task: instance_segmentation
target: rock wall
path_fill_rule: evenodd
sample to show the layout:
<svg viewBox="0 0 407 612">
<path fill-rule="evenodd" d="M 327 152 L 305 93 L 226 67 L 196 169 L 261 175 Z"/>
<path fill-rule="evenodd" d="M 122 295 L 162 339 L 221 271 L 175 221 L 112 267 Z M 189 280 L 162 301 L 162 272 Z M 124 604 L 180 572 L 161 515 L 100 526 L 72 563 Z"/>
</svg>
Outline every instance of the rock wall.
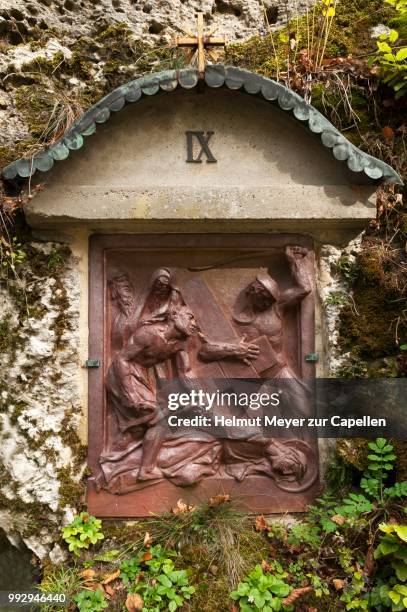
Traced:
<svg viewBox="0 0 407 612">
<path fill-rule="evenodd" d="M 86 450 L 81 446 L 77 431 L 82 412 L 77 376 L 79 363 L 78 356 L 79 281 L 76 262 L 66 247 L 51 243 L 16 243 L 15 248 L 19 261 L 12 270 L 2 269 L 0 288 L 0 349 L 0 525 L 13 542 L 18 543 L 20 537 L 40 558 L 51 552 L 51 558 L 55 555 L 51 534 L 54 528 L 58 529 L 64 514 L 71 512 L 71 506 L 80 504 L 83 498 L 83 490 L 79 484 L 85 465 Z"/>
<path fill-rule="evenodd" d="M 287 22 L 293 15 L 305 11 L 312 0 L 208 0 L 33 0 L 22 3 L 20 0 L 3 0 L 0 12 L 0 32 L 13 45 L 18 45 L 30 38 L 38 36 L 43 31 L 51 29 L 61 32 L 69 39 L 92 34 L 95 27 L 103 29 L 109 25 L 120 22 L 124 23 L 130 27 L 135 36 L 155 42 L 159 39 L 169 42 L 175 34 L 182 32 L 183 28 L 195 29 L 197 12 L 203 12 L 206 23 L 210 29 L 216 28 L 226 34 L 230 41 L 266 32 L 268 25 L 277 27 Z"/>
</svg>

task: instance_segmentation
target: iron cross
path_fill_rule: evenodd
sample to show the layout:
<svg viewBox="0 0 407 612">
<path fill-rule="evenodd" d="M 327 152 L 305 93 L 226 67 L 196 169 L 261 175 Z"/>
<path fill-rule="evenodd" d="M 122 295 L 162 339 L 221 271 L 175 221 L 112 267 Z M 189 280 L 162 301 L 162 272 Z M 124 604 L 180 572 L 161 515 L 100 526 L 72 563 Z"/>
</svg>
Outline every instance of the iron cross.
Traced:
<svg viewBox="0 0 407 612">
<path fill-rule="evenodd" d="M 175 37 L 175 44 L 180 47 L 189 48 L 193 51 L 190 61 L 192 64 L 197 59 L 199 78 L 204 79 L 205 64 L 206 60 L 205 55 L 205 49 L 211 47 L 218 47 L 227 45 L 225 36 L 220 36 L 216 37 L 212 36 L 214 30 L 204 35 L 204 22 L 203 13 L 198 13 L 197 18 L 197 34 L 196 36 L 187 31 L 188 36 L 180 37 Z"/>
</svg>

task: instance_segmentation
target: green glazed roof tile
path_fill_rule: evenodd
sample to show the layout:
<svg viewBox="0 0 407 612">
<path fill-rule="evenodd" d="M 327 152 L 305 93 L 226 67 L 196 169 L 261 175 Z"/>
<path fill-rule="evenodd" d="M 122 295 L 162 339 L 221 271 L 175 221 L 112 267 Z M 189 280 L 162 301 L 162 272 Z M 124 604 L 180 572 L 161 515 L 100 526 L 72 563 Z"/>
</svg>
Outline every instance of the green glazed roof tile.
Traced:
<svg viewBox="0 0 407 612">
<path fill-rule="evenodd" d="M 249 95 L 261 96 L 266 100 L 277 105 L 286 112 L 292 113 L 297 121 L 305 123 L 311 132 L 319 134 L 323 145 L 332 150 L 333 156 L 339 161 L 346 162 L 349 169 L 356 173 L 363 173 L 373 181 L 382 181 L 402 184 L 402 180 L 392 167 L 380 160 L 362 151 L 351 143 L 318 111 L 297 94 L 284 86 L 270 79 L 233 66 L 214 65 L 206 67 L 205 74 L 206 85 L 211 88 L 219 88 L 223 86 L 233 90 L 241 89 Z M 160 91 L 171 92 L 179 86 L 185 89 L 192 89 L 198 85 L 198 72 L 193 67 L 180 70 L 170 70 L 152 74 L 141 77 L 121 86 L 103 98 L 86 112 L 78 121 L 73 124 L 59 140 L 30 158 L 17 160 L 4 168 L 2 172 L 3 177 L 10 180 L 19 176 L 25 178 L 32 176 L 36 170 L 43 172 L 50 170 L 56 161 L 62 161 L 68 157 L 71 151 L 79 149 L 83 146 L 84 139 L 95 132 L 98 124 L 108 121 L 112 112 L 118 112 L 127 104 L 134 104 L 144 96 L 152 96 Z"/>
</svg>

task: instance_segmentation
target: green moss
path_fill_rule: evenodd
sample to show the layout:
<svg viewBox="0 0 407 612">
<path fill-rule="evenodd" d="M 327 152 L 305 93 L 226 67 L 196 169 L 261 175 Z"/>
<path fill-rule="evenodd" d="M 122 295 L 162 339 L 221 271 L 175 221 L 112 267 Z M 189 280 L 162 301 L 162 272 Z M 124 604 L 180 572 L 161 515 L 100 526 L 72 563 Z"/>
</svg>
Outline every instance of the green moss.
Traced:
<svg viewBox="0 0 407 612">
<path fill-rule="evenodd" d="M 54 92 L 44 85 L 35 84 L 33 85 L 24 85 L 17 89 L 15 96 L 16 107 L 23 117 L 27 125 L 32 136 L 45 141 L 47 136 L 50 119 L 55 109 L 55 101 Z"/>
<path fill-rule="evenodd" d="M 395 453 L 397 456 L 396 471 L 397 469 L 397 480 L 400 482 L 407 481 L 407 441 L 401 440 L 395 440 L 391 442 L 394 443 L 395 449 Z"/>
<path fill-rule="evenodd" d="M 19 401 L 14 404 L 14 407 L 10 415 L 10 422 L 14 425 L 16 425 L 19 417 L 27 407 L 27 403 L 23 401 Z"/>
<path fill-rule="evenodd" d="M 401 317 L 400 288 L 389 268 L 393 265 L 382 259 L 379 252 L 371 247 L 358 254 L 356 265 L 358 276 L 353 285 L 353 296 L 355 304 L 345 305 L 341 313 L 339 345 L 344 352 L 352 351 L 354 356 L 364 359 L 375 359 L 395 354 L 398 349 L 396 338 L 396 325 L 399 337 L 407 337 L 407 322 Z"/>
<path fill-rule="evenodd" d="M 65 58 L 64 54 L 60 51 L 56 52 L 50 60 L 45 57 L 38 56 L 31 61 L 25 64 L 21 68 L 22 73 L 33 73 L 31 74 L 39 73 L 40 75 L 53 76 L 58 74 L 64 69 Z"/>
<path fill-rule="evenodd" d="M 82 471 L 83 465 L 87 459 L 87 446 L 83 445 L 76 431 L 71 424 L 72 414 L 67 412 L 61 424 L 61 428 L 60 435 L 64 444 L 71 448 L 73 458 L 71 464 L 58 470 L 57 478 L 60 483 L 60 507 L 68 506 L 85 510 L 86 474 L 78 481 L 77 475 Z"/>
<path fill-rule="evenodd" d="M 356 468 L 360 471 L 362 471 L 367 467 L 369 450 L 368 445 L 369 440 L 361 438 L 353 438 L 351 439 L 338 439 L 336 446 L 338 455 L 348 464 Z"/>
<path fill-rule="evenodd" d="M 12 315 L 8 312 L 0 321 L 0 353 L 4 355 L 8 353 L 9 355 L 9 363 L 11 363 L 15 358 L 17 350 L 20 344 L 17 333 L 17 329 L 12 323 Z"/>
<path fill-rule="evenodd" d="M 16 160 L 22 157 L 32 154 L 40 149 L 34 138 L 30 137 L 24 140 L 19 141 L 9 146 L 0 146 L 0 170 Z"/>
<path fill-rule="evenodd" d="M 129 41 L 132 34 L 131 30 L 124 22 L 120 22 L 109 26 L 98 33 L 95 38 L 97 42 L 106 42 L 107 40 L 120 41 L 124 40 Z"/>
<path fill-rule="evenodd" d="M 68 507 L 72 507 L 81 510 L 85 510 L 85 494 L 86 490 L 84 482 L 82 480 L 78 482 L 73 478 L 73 470 L 69 467 L 65 467 L 58 470 L 56 477 L 60 483 L 60 488 L 59 492 L 60 496 L 60 504 L 61 508 Z"/>
</svg>

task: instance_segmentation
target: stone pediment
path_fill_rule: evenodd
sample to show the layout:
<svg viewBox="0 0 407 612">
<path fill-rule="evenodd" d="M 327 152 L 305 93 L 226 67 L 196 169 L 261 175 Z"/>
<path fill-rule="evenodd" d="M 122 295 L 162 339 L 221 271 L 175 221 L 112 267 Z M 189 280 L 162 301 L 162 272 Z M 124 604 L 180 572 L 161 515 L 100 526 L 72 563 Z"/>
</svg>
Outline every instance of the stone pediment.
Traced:
<svg viewBox="0 0 407 612">
<path fill-rule="evenodd" d="M 28 205 L 26 212 L 29 223 L 34 227 L 74 224 L 129 230 L 134 223 L 190 220 L 242 220 L 255 222 L 274 221 L 274 229 L 281 229 L 287 219 L 325 224 L 335 221 L 360 224 L 376 214 L 372 196 L 378 182 L 401 183 L 401 179 L 390 166 L 360 150 L 347 140 L 323 115 L 292 91 L 269 79 L 234 67 L 210 66 L 205 71 L 205 85 L 199 81 L 197 72 L 192 69 L 157 73 L 140 78 L 118 88 L 95 105 L 55 143 L 32 158 L 19 160 L 4 168 L 3 175 L 8 181 L 21 177 L 47 183 L 47 188 Z M 194 160 L 202 145 L 197 138 L 197 131 L 210 140 L 207 145 L 213 160 L 201 149 L 201 160 Z"/>
</svg>

